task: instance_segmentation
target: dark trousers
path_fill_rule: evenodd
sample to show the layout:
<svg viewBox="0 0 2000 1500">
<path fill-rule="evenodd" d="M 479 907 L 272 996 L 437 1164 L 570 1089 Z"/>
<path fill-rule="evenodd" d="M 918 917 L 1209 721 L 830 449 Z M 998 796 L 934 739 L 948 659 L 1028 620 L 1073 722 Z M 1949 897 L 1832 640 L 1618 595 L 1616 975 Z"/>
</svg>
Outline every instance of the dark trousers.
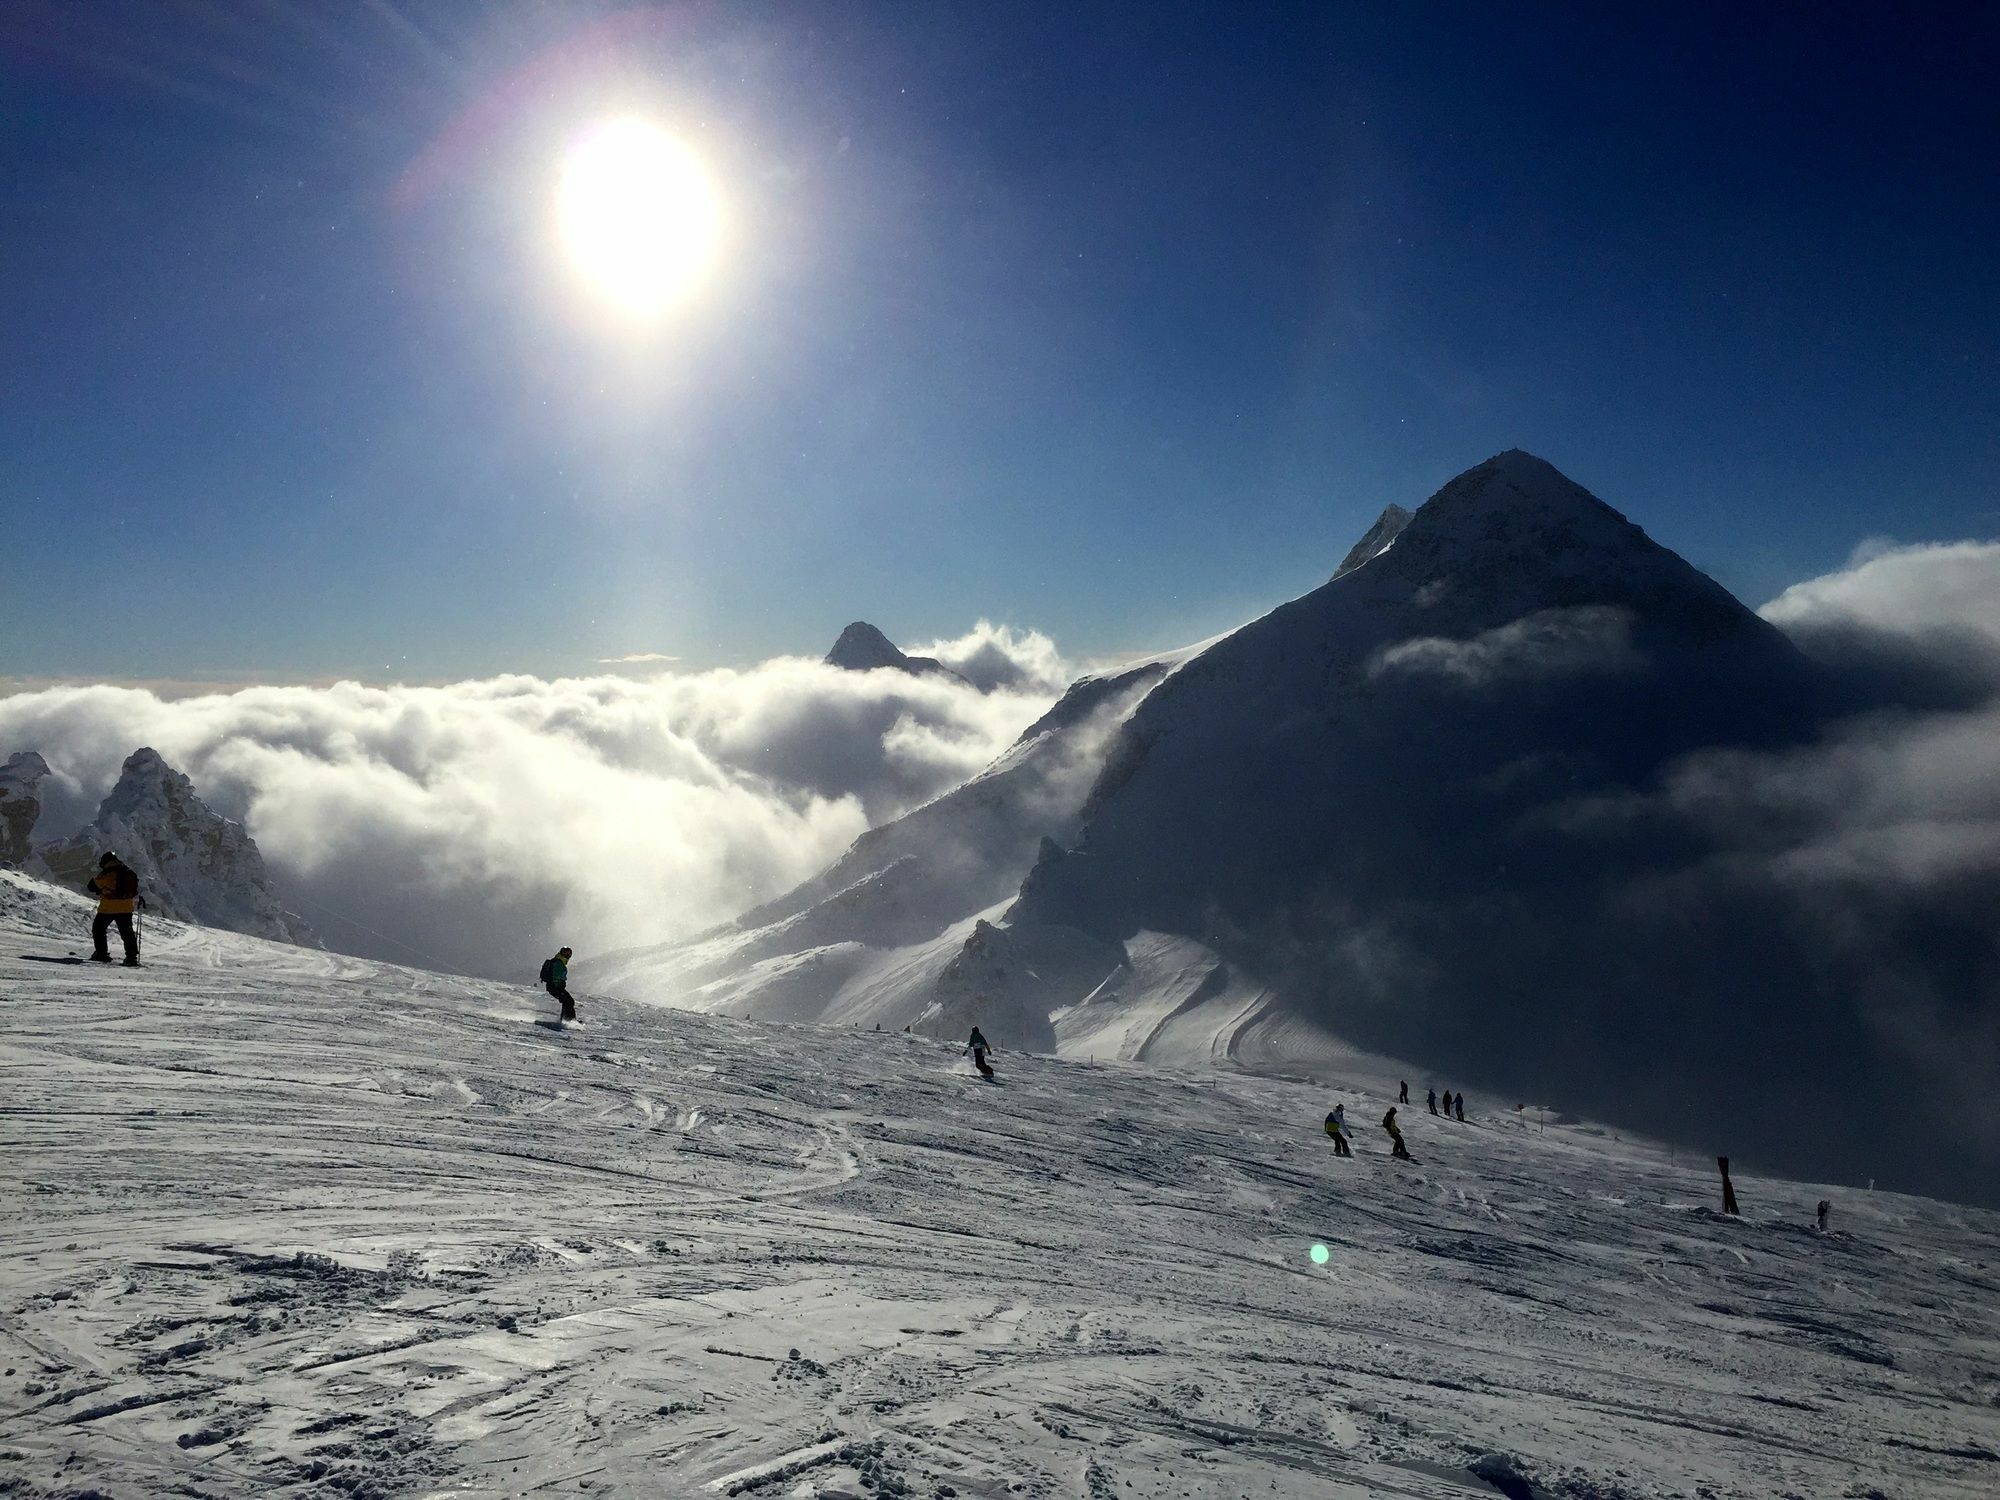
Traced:
<svg viewBox="0 0 2000 1500">
<path fill-rule="evenodd" d="M 986 1060 L 986 1051 L 982 1048 L 974 1048 L 973 1053 L 973 1060 L 978 1071 L 984 1077 L 990 1078 L 995 1075 Z"/>
<path fill-rule="evenodd" d="M 126 961 L 136 963 L 139 957 L 139 942 L 132 913 L 98 913 L 92 923 L 93 957 L 108 960 L 108 935 L 114 923 L 120 933 Z"/>
<path fill-rule="evenodd" d="M 1337 1133 L 1332 1135 L 1337 1156 L 1347 1157 L 1353 1155 L 1343 1135 Z"/>
<path fill-rule="evenodd" d="M 561 1019 L 567 1020 L 576 1019 L 575 1003 L 565 985 L 551 983 L 545 986 L 549 994 L 561 1002 Z"/>
</svg>

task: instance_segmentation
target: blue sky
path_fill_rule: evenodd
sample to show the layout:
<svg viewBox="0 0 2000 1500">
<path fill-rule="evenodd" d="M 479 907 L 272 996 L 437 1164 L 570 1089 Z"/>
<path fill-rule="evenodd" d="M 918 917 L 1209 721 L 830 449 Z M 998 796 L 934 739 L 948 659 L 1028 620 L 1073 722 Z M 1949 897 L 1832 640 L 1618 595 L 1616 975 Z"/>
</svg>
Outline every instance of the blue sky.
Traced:
<svg viewBox="0 0 2000 1500">
<path fill-rule="evenodd" d="M 1166 646 L 1209 635 L 1319 582 L 1385 502 L 1412 503 L 1497 449 L 1538 451 L 1753 602 L 1839 562 L 1865 536 L 1930 539 L 2000 534 L 2000 202 L 1995 20 L 1735 7 L 1227 6 L 437 7 L 387 0 L 372 8 L 21 4 L 0 21 L 0 486 L 0 670 L 22 676 L 429 679 L 504 671 L 571 672 L 628 652 L 668 652 L 698 665 L 822 650 L 857 616 L 907 642 L 959 631 L 980 615 L 1049 630 L 1073 656 Z M 708 161 L 730 225 L 723 266 L 667 324 L 641 339 L 578 317 L 550 255 L 555 174 L 565 145 L 597 119 L 638 109 L 678 133 Z"/>
</svg>

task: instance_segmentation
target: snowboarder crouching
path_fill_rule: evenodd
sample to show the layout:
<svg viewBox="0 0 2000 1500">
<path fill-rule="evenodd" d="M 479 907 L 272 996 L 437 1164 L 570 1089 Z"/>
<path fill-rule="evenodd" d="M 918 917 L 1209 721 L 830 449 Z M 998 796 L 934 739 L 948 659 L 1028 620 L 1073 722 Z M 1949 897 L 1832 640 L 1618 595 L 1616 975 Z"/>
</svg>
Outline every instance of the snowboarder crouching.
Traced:
<svg viewBox="0 0 2000 1500">
<path fill-rule="evenodd" d="M 971 1054 L 976 1068 L 982 1076 L 990 1081 L 995 1078 L 995 1073 L 986 1060 L 987 1054 L 992 1048 L 976 1025 L 972 1029 L 966 1051 Z"/>
<path fill-rule="evenodd" d="M 1392 1140 L 1392 1156 L 1404 1159 L 1411 1159 L 1396 1120 L 1397 1108 L 1392 1106 L 1384 1117 L 1382 1123 L 1383 1128 Z"/>
<path fill-rule="evenodd" d="M 98 909 L 92 925 L 93 961 L 109 963 L 108 936 L 110 927 L 116 924 L 123 944 L 125 966 L 139 967 L 139 942 L 133 915 L 139 904 L 138 877 L 113 851 L 101 856 L 99 872 L 86 883 L 86 890 L 98 896 Z"/>
<path fill-rule="evenodd" d="M 569 1021 L 577 1019 L 575 1003 L 566 986 L 567 976 L 567 962 L 573 956 L 570 948 L 566 946 L 558 950 L 557 954 L 543 963 L 539 977 L 548 993 L 562 1004 L 560 1020 Z"/>
<path fill-rule="evenodd" d="M 1336 1105 L 1334 1109 L 1325 1118 L 1325 1131 L 1332 1140 L 1338 1157 L 1351 1157 L 1352 1153 L 1344 1133 L 1344 1105 Z"/>
</svg>

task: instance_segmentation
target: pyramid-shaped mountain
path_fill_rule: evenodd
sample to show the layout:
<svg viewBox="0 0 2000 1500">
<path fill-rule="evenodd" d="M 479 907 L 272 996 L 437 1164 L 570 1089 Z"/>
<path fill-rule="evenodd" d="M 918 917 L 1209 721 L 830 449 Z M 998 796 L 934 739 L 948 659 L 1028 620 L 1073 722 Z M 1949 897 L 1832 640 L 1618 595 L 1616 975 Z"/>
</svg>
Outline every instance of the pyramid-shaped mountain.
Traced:
<svg viewBox="0 0 2000 1500">
<path fill-rule="evenodd" d="M 1640 785 L 1668 759 L 1695 746 L 1772 743 L 1805 731 L 1811 670 L 1785 637 L 1700 572 L 1539 458 L 1509 451 L 1460 476 L 1425 504 L 1378 554 L 1217 642 L 1153 692 L 1130 717 L 1085 808 L 1083 832 L 1073 848 L 1037 866 L 1013 919 L 1057 921 L 1121 938 L 1148 927 L 1207 938 L 1247 938 L 1281 912 L 1288 937 L 1299 900 L 1344 900 L 1391 877 L 1430 889 L 1485 880 L 1507 856 L 1514 816 L 1557 791 L 1568 797 Z"/>
<path fill-rule="evenodd" d="M 857 621 L 846 626 L 823 660 L 828 665 L 851 671 L 868 671 L 887 668 L 914 675 L 933 675 L 964 682 L 960 675 L 934 658 L 909 655 L 896 646 L 879 628 L 865 621 Z"/>
<path fill-rule="evenodd" d="M 1896 1070 L 1873 1062 L 1862 975 L 1842 974 L 1814 911 L 1782 877 L 1744 862 L 1738 832 L 1704 824 L 1703 786 L 1740 757 L 1803 743 L 1818 731 L 1815 670 L 1788 639 L 1696 569 L 1541 460 L 1510 451 L 1458 477 L 1419 510 L 1384 551 L 1219 641 L 1159 685 L 1125 721 L 1068 848 L 1045 850 L 1006 919 L 1015 930 L 1049 926 L 1131 946 L 1157 933 L 1195 942 L 1270 988 L 1259 1025 L 1306 1028 L 1476 1077 L 1501 1078 L 1667 1130 L 1693 1097 L 1743 1118 L 1760 1069 L 1786 1054 L 1886 1107 Z M 1765 1121 L 1767 1148 L 1803 1147 L 1810 1121 Z"/>
</svg>

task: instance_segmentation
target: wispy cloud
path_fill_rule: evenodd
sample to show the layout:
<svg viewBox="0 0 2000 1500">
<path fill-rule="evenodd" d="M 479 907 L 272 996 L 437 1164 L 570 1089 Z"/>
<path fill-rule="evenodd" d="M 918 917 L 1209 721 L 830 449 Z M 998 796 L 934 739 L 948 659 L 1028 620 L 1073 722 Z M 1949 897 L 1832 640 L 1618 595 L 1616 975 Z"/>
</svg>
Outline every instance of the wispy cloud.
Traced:
<svg viewBox="0 0 2000 1500">
<path fill-rule="evenodd" d="M 673 662 L 680 659 L 677 655 L 655 652 L 639 652 L 619 656 L 596 659 L 596 663 L 603 665 L 617 665 Z"/>
</svg>

